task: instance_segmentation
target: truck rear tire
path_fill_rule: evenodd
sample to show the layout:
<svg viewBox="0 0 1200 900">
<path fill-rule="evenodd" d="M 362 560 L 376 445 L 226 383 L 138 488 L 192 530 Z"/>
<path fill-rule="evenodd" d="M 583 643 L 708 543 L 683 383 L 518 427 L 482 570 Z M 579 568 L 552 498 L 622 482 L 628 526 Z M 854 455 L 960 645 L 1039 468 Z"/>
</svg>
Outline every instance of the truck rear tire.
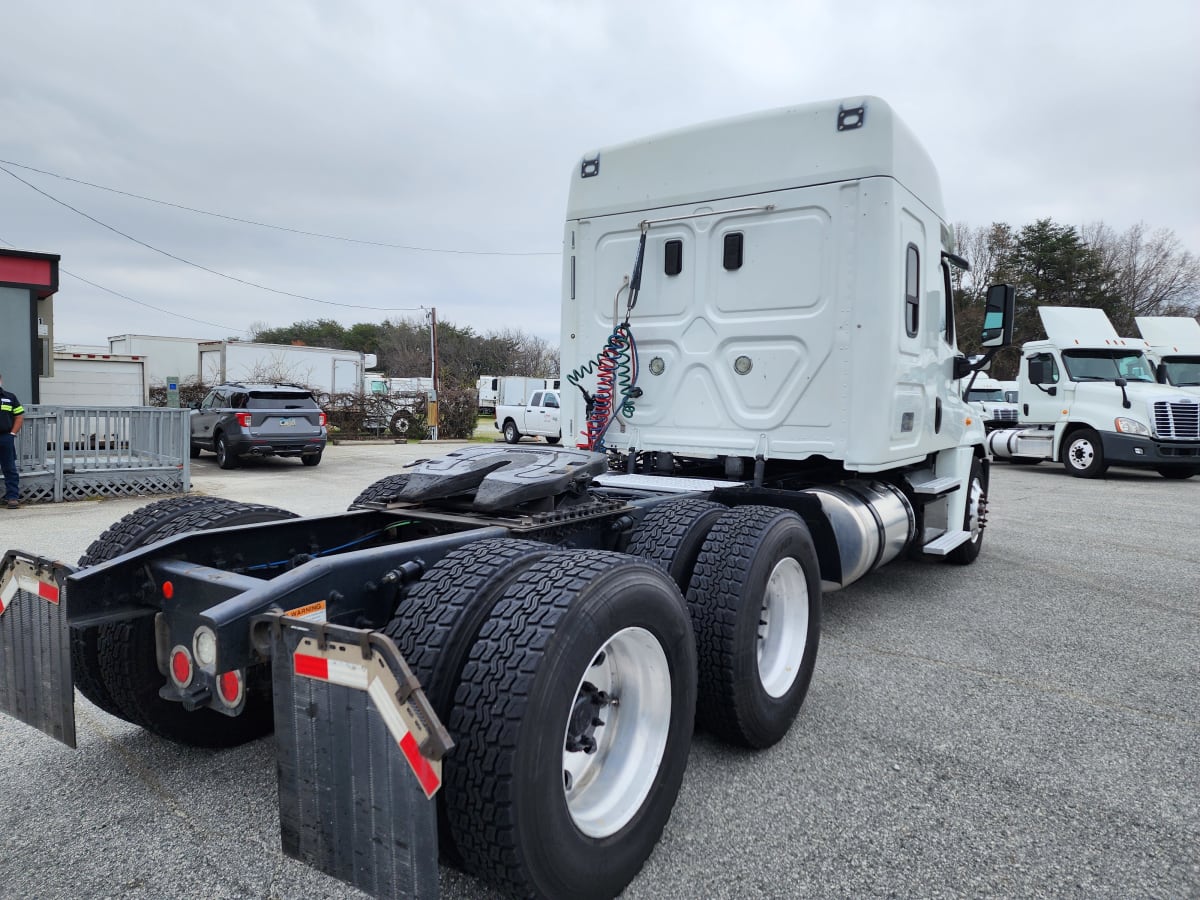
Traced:
<svg viewBox="0 0 1200 900">
<path fill-rule="evenodd" d="M 405 593 L 385 631 L 395 644 L 419 682 L 440 720 L 447 724 L 464 665 L 485 620 L 508 585 L 527 568 L 554 550 L 553 546 L 533 541 L 501 538 L 479 541 L 448 553 Z M 439 849 L 445 860 L 458 864 L 461 858 L 455 850 L 445 811 L 445 792 L 439 792 Z"/>
<path fill-rule="evenodd" d="M 687 591 L 698 556 L 712 527 L 729 508 L 721 504 L 697 499 L 682 499 L 665 502 L 650 509 L 645 516 L 633 529 L 626 550 L 630 554 L 657 564 L 666 570 L 683 593 Z"/>
<path fill-rule="evenodd" d="M 728 510 L 713 527 L 698 557 L 687 595 L 697 639 L 699 662 L 698 724 L 728 742 L 762 749 L 776 743 L 787 733 L 805 698 L 815 663 L 820 631 L 821 585 L 819 565 L 809 530 L 797 513 L 772 507 L 748 506 Z"/>
<path fill-rule="evenodd" d="M 950 551 L 946 557 L 947 561 L 960 565 L 970 564 L 976 560 L 981 550 L 987 515 L 987 488 L 983 476 L 983 463 L 976 457 L 972 462 L 968 490 L 968 500 L 962 529 L 971 533 L 971 539 Z"/>
<path fill-rule="evenodd" d="M 507 444 L 518 444 L 522 435 L 512 419 L 506 419 L 502 429 L 503 435 Z"/>
<path fill-rule="evenodd" d="M 470 871 L 521 896 L 607 898 L 618 895 L 640 869 L 658 841 L 674 805 L 686 766 L 695 706 L 695 646 L 691 625 L 677 588 L 661 569 L 619 553 L 571 550 L 544 557 L 507 587 L 469 654 L 448 725 L 458 744 L 444 762 L 446 805 L 455 842 Z"/>
<path fill-rule="evenodd" d="M 154 615 L 146 616 L 100 627 L 97 642 L 97 655 L 104 686 L 122 718 L 168 740 L 191 746 L 214 748 L 234 746 L 268 734 L 273 726 L 272 698 L 269 663 L 253 668 L 246 673 L 246 705 L 241 715 L 232 718 L 205 707 L 189 713 L 182 704 L 160 698 L 158 691 L 166 679 L 157 666 Z M 240 503 L 219 498 L 204 498 L 210 502 L 188 509 L 181 509 L 153 533 L 155 540 L 201 530 L 295 518 L 295 514 L 272 506 Z"/>
<path fill-rule="evenodd" d="M 1064 440 L 1065 448 L 1062 454 L 1063 463 L 1068 473 L 1076 477 L 1093 478 L 1103 475 L 1108 466 L 1104 459 L 1102 444 L 1099 435 L 1091 428 L 1079 428 L 1068 435 Z"/>
<path fill-rule="evenodd" d="M 90 544 L 76 565 L 82 569 L 107 561 L 134 549 L 150 545 L 175 532 L 171 531 L 172 524 L 181 518 L 193 516 L 198 510 L 228 502 L 221 498 L 207 497 L 180 497 L 161 500 L 142 507 L 126 515 L 112 525 Z M 72 668 L 75 685 L 83 696 L 102 710 L 120 718 L 125 718 L 104 685 L 99 662 L 99 626 L 72 630 L 71 649 Z"/>
<path fill-rule="evenodd" d="M 410 476 L 406 473 L 387 476 L 374 482 L 362 491 L 349 506 L 348 511 L 373 508 L 370 504 L 386 504 L 395 501 L 404 487 L 408 483 Z"/>
</svg>

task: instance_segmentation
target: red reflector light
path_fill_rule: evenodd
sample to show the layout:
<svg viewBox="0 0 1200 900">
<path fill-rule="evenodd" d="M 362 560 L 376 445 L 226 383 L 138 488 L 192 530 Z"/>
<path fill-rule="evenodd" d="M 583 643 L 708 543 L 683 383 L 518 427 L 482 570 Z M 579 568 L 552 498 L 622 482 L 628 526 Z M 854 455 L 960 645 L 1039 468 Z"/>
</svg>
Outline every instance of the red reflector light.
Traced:
<svg viewBox="0 0 1200 900">
<path fill-rule="evenodd" d="M 231 707 L 237 706 L 241 702 L 243 694 L 243 681 L 240 671 L 236 670 L 221 674 L 218 678 L 218 692 L 222 702 Z"/>
<path fill-rule="evenodd" d="M 178 645 L 171 653 L 170 664 L 170 673 L 173 681 L 180 687 L 185 687 L 192 681 L 193 673 L 193 665 L 191 657 L 187 650 Z"/>
<path fill-rule="evenodd" d="M 323 412 L 319 412 L 319 426 L 323 427 L 327 425 L 327 415 Z"/>
<path fill-rule="evenodd" d="M 162 593 L 165 599 L 172 599 L 174 592 L 173 582 L 168 580 L 163 582 L 162 589 Z"/>
<path fill-rule="evenodd" d="M 239 425 L 247 428 L 251 426 L 251 414 L 247 412 L 240 412 L 235 414 Z"/>
</svg>

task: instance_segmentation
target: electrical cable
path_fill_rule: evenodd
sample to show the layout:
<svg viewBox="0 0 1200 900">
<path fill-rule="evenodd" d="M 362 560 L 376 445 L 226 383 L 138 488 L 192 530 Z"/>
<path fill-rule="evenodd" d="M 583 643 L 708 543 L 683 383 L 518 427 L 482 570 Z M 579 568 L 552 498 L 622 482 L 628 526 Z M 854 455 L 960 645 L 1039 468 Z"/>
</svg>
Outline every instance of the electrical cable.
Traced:
<svg viewBox="0 0 1200 900">
<path fill-rule="evenodd" d="M 617 415 L 629 419 L 635 411 L 634 399 L 642 393 L 636 386 L 638 371 L 636 343 L 630 325 L 630 315 L 637 302 L 640 290 L 648 227 L 644 223 L 632 275 L 628 284 L 628 295 L 624 320 L 614 327 L 597 357 L 567 375 L 567 381 L 580 390 L 589 406 L 585 428 L 588 450 L 604 451 L 604 437 Z M 591 395 L 579 383 L 585 375 L 596 373 L 596 389 Z"/>
<path fill-rule="evenodd" d="M 150 304 L 106 287 L 61 267 L 60 264 L 59 272 L 107 293 L 141 306 L 172 316 L 180 318 L 200 324 L 207 325 L 229 331 L 252 335 L 252 331 L 203 320 L 188 316 Z M 0 242 L 14 248 L 17 246 L 1 236 Z"/>
<path fill-rule="evenodd" d="M 0 165 L 1 170 L 37 193 L 106 229 L 124 238 L 145 248 L 179 262 L 228 280 L 275 294 L 337 307 L 389 312 L 400 311 L 416 311 L 421 307 L 383 307 L 337 302 L 273 288 L 216 270 L 161 249 L 124 232 L 104 222 L 52 195 Z"/>
<path fill-rule="evenodd" d="M 210 211 L 158 199 L 106 186 L 7 160 L 0 159 L 0 164 L 7 165 L 127 197 L 229 221 L 301 235 L 364 245 L 421 252 L 485 256 L 558 256 L 561 251 L 496 251 L 427 247 L 361 239 L 306 230 L 272 224 Z"/>
</svg>

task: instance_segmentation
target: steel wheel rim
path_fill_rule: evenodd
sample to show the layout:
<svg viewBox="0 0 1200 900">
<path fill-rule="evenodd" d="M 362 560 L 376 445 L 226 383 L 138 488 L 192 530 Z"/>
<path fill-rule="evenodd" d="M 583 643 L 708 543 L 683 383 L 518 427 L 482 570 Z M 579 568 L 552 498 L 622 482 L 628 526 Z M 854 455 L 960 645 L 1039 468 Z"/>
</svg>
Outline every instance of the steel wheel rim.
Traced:
<svg viewBox="0 0 1200 900">
<path fill-rule="evenodd" d="M 576 827 L 588 837 L 603 838 L 618 832 L 636 815 L 652 788 L 666 748 L 671 718 L 671 679 L 667 657 L 657 638 L 644 628 L 632 627 L 616 632 L 593 658 L 576 690 L 564 735 L 562 761 L 562 782 L 567 809 Z M 592 753 L 579 748 L 576 740 L 584 735 L 595 744 Z M 609 699 L 605 705 L 595 708 L 597 691 Z M 599 719 L 604 724 L 581 727 L 584 721 Z M 595 707 L 593 718 L 588 705 Z"/>
<path fill-rule="evenodd" d="M 760 681 L 766 693 L 773 698 L 782 697 L 791 688 L 798 674 L 806 646 L 809 620 L 809 599 L 806 577 L 800 564 L 794 557 L 786 557 L 777 563 L 768 578 L 759 619 L 757 647 L 757 658 Z"/>
<path fill-rule="evenodd" d="M 974 477 L 971 481 L 968 503 L 968 529 L 971 534 L 971 540 L 975 541 L 982 532 L 981 517 L 980 513 L 983 494 L 983 488 L 980 479 Z"/>
<path fill-rule="evenodd" d="M 1068 454 L 1069 458 L 1074 466 L 1079 469 L 1085 469 L 1093 462 L 1095 455 L 1094 449 L 1090 441 L 1084 438 L 1079 438 L 1072 442 Z"/>
</svg>

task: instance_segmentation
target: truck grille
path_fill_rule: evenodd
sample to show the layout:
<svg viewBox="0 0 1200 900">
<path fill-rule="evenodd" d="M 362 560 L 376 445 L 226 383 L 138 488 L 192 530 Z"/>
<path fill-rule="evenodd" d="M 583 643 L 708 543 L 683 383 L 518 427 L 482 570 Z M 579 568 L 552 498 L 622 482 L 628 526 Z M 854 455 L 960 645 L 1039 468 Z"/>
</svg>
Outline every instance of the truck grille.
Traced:
<svg viewBox="0 0 1200 900">
<path fill-rule="evenodd" d="M 1193 402 L 1179 402 L 1157 401 L 1153 404 L 1155 431 L 1160 438 L 1175 439 L 1200 439 L 1200 404 Z"/>
<path fill-rule="evenodd" d="M 1007 421 L 1016 422 L 1018 418 L 1018 413 L 1016 409 L 999 409 L 993 410 L 992 417 L 993 421 Z"/>
</svg>

